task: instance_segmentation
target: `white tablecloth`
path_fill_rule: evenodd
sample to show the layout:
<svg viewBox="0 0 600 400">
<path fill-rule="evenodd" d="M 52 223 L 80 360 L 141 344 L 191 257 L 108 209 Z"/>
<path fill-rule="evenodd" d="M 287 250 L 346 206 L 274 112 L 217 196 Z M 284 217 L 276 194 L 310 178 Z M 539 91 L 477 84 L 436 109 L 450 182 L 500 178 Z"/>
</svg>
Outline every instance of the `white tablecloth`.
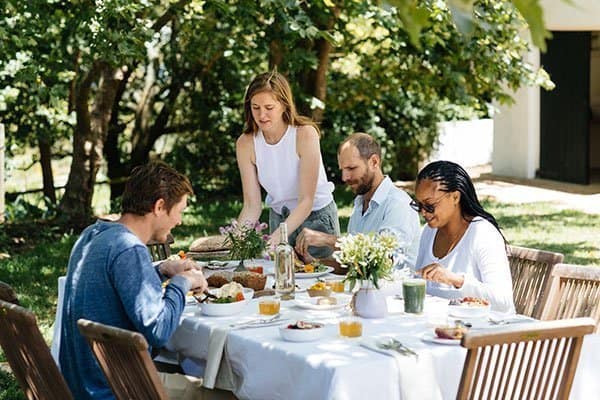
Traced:
<svg viewBox="0 0 600 400">
<path fill-rule="evenodd" d="M 298 319 L 325 321 L 326 336 L 317 342 L 301 343 L 286 342 L 280 337 L 278 327 L 269 327 L 241 330 L 233 330 L 228 334 L 225 353 L 237 378 L 233 391 L 240 399 L 327 399 L 346 400 L 363 399 L 375 395 L 379 399 L 400 400 L 397 364 L 393 358 L 361 347 L 359 339 L 344 339 L 339 336 L 337 324 L 340 312 L 315 312 L 301 309 L 286 301 L 282 308 L 282 316 L 291 320 Z M 466 350 L 458 345 L 441 345 L 424 342 L 421 336 L 426 332 L 431 332 L 432 327 L 447 320 L 447 300 L 427 297 L 424 316 L 411 316 L 401 313 L 403 301 L 388 297 L 388 305 L 392 313 L 385 319 L 363 319 L 363 337 L 382 336 L 394 336 L 417 352 L 432 355 L 435 381 L 439 387 L 444 399 L 455 399 L 462 371 Z M 206 360 L 208 337 L 211 326 L 226 326 L 233 322 L 257 317 L 257 300 L 252 300 L 241 315 L 230 317 L 208 317 L 201 315 L 196 305 L 187 307 L 180 326 L 168 345 L 170 349 L 178 351 L 183 356 L 199 362 L 201 372 L 202 360 Z M 600 390 L 600 383 L 596 376 L 600 360 L 600 335 L 596 334 L 586 338 L 572 392 L 572 399 L 592 399 Z"/>
</svg>

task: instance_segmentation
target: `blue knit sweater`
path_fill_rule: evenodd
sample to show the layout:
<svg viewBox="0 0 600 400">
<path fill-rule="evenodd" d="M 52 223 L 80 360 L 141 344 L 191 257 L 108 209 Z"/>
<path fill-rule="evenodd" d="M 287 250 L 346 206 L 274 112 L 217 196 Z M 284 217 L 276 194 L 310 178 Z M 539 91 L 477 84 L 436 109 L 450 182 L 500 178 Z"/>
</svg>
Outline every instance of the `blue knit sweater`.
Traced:
<svg viewBox="0 0 600 400">
<path fill-rule="evenodd" d="M 65 288 L 60 353 L 60 366 L 75 399 L 115 399 L 110 388 L 85 339 L 80 335 L 76 320 L 83 318 L 113 326 L 141 332 L 151 346 L 163 346 L 178 326 L 185 303 L 185 296 L 190 288 L 190 282 L 182 276 L 175 276 L 162 294 L 161 277 L 153 266 L 146 245 L 122 224 L 103 221 L 98 221 L 85 229 L 72 250 L 69 262 Z"/>
</svg>

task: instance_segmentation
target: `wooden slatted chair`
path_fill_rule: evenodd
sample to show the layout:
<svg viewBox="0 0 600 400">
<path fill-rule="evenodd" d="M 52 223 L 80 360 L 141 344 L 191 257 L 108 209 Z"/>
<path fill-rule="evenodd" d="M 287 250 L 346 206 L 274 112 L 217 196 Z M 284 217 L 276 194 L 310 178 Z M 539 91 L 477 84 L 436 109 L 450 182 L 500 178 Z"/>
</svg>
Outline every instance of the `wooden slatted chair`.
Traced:
<svg viewBox="0 0 600 400">
<path fill-rule="evenodd" d="M 541 319 L 546 320 L 571 318 L 580 317 L 592 317 L 596 322 L 596 331 L 600 333 L 600 267 L 592 266 L 582 266 L 567 264 L 557 264 L 553 270 L 550 284 L 547 292 L 546 299 L 542 312 Z"/>
<path fill-rule="evenodd" d="M 569 320 L 537 322 L 510 326 L 489 330 L 471 331 L 463 337 L 461 345 L 468 349 L 457 396 L 457 400 L 476 399 L 552 399 L 567 400 L 570 392 L 581 350 L 584 335 L 593 332 L 595 322 L 589 317 Z"/>
<path fill-rule="evenodd" d="M 508 246 L 507 253 L 512 277 L 514 302 L 517 313 L 533 317 L 539 319 L 544 301 L 543 296 L 547 287 L 553 267 L 564 260 L 563 254 L 515 246 Z"/>
<path fill-rule="evenodd" d="M 13 373 L 26 397 L 31 400 L 68 400 L 73 398 L 71 393 L 62 375 L 52 357 L 49 349 L 38 327 L 35 315 L 30 311 L 15 304 L 0 300 L 0 343 Z"/>
<path fill-rule="evenodd" d="M 166 242 L 162 242 L 154 241 L 148 242 L 147 245 L 149 251 L 151 255 L 152 261 L 160 261 L 168 258 L 171 254 L 171 249 L 170 245 L 174 243 L 174 239 L 171 234 L 169 234 Z"/>
<path fill-rule="evenodd" d="M 0 282 L 0 300 L 3 300 L 10 303 L 19 305 L 18 297 L 16 293 L 12 287 L 6 283 L 1 281 Z"/>
<path fill-rule="evenodd" d="M 116 398 L 120 400 L 133 399 L 160 400 L 167 400 L 168 398 L 157 371 L 150 356 L 146 339 L 140 333 L 109 326 L 83 319 L 79 319 L 78 324 L 79 330 L 88 342 Z"/>
</svg>

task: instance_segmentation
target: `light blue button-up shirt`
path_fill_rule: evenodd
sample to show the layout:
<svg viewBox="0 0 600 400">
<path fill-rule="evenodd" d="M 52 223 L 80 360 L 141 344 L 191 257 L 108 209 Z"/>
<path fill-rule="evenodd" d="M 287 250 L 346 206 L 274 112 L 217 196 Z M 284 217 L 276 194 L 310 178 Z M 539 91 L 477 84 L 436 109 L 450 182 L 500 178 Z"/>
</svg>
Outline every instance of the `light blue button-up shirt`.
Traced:
<svg viewBox="0 0 600 400">
<path fill-rule="evenodd" d="M 363 194 L 355 197 L 353 211 L 348 224 L 348 234 L 359 233 L 380 232 L 385 229 L 394 233 L 400 242 L 407 258 L 406 262 L 413 268 L 416 260 L 420 235 L 419 215 L 409 205 L 411 198 L 407 193 L 394 185 L 390 178 L 386 176 L 376 190 L 368 205 L 366 212 L 362 214 L 363 204 Z"/>
</svg>

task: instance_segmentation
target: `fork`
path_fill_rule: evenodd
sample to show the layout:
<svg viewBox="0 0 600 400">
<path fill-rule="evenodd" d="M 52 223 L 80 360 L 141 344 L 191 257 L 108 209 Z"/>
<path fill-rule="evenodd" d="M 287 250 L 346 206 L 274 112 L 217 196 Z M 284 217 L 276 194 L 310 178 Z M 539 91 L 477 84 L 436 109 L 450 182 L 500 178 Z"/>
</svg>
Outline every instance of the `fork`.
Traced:
<svg viewBox="0 0 600 400">
<path fill-rule="evenodd" d="M 230 328 L 237 328 L 247 326 L 252 326 L 257 325 L 268 324 L 277 320 L 281 317 L 281 314 L 278 314 L 272 317 L 249 321 L 245 322 L 230 324 Z"/>
<path fill-rule="evenodd" d="M 414 351 L 396 339 L 392 337 L 389 342 L 381 342 L 377 343 L 377 346 L 382 349 L 395 351 L 402 355 L 406 355 L 409 354 L 414 356 L 418 361 L 418 354 Z"/>
</svg>

